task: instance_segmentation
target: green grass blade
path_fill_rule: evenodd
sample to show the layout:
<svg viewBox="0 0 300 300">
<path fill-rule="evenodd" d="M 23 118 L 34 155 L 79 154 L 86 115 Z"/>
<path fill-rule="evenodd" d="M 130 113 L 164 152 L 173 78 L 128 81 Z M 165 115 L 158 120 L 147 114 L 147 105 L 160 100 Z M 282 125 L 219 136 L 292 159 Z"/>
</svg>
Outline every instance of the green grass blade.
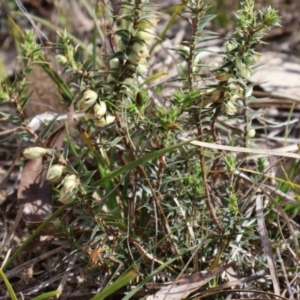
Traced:
<svg viewBox="0 0 300 300">
<path fill-rule="evenodd" d="M 29 236 L 26 240 L 15 252 L 12 256 L 7 262 L 4 266 L 3 269 L 4 270 L 13 262 L 18 255 L 22 253 L 22 252 L 27 246 L 42 230 L 46 228 L 46 227 L 50 222 L 61 214 L 70 204 L 66 204 L 61 207 L 54 213 L 45 221 Z"/>
<path fill-rule="evenodd" d="M 61 92 L 64 96 L 70 103 L 74 100 L 74 96 L 68 86 L 62 79 L 58 74 L 57 72 L 53 70 L 43 56 L 40 56 L 41 63 L 40 64 L 40 65 L 43 69 L 49 76 L 54 82 L 56 85 L 61 91 Z"/>
<path fill-rule="evenodd" d="M 135 270 L 132 270 L 130 271 L 116 280 L 113 284 L 109 286 L 104 288 L 101 292 L 92 298 L 91 300 L 103 300 L 107 297 L 127 284 L 131 281 L 136 277 L 137 273 Z"/>
<path fill-rule="evenodd" d="M 140 88 L 141 87 L 150 83 L 153 81 L 165 76 L 169 75 L 168 74 L 167 72 L 159 72 L 147 78 L 144 82 L 140 84 Z"/>
<path fill-rule="evenodd" d="M 132 290 L 122 299 L 124 300 L 128 300 L 130 299 L 142 288 L 156 275 L 158 274 L 165 269 L 175 261 L 179 258 L 186 253 L 190 252 L 199 247 L 199 245 L 195 245 L 187 249 L 178 255 L 172 258 L 167 261 L 162 265 L 161 265 L 150 274 L 142 281 Z"/>
<path fill-rule="evenodd" d="M 41 300 L 51 298 L 49 297 L 54 297 L 60 294 L 60 291 L 55 290 L 55 291 L 48 292 L 38 296 L 32 299 L 33 300 Z"/>
<path fill-rule="evenodd" d="M 153 45 L 150 50 L 150 53 L 152 53 L 155 48 L 165 37 L 167 33 L 175 22 L 178 16 L 186 6 L 187 5 L 181 4 L 179 4 L 176 8 L 167 24 L 166 25 L 164 29 L 157 40 Z"/>
<path fill-rule="evenodd" d="M 55 32 L 59 31 L 60 32 L 64 32 L 64 30 L 63 28 L 59 28 L 54 24 L 50 22 L 45 19 L 39 17 L 32 14 L 30 15 L 33 20 L 37 22 L 54 31 Z M 78 44 L 85 49 L 86 47 L 82 41 L 75 36 L 68 32 L 67 33 L 68 37 L 70 37 L 74 42 L 74 43 Z M 17 17 L 21 16 L 22 17 L 24 16 L 23 12 L 19 12 L 15 11 L 10 13 L 13 17 Z"/>
<path fill-rule="evenodd" d="M 162 149 L 151 153 L 144 156 L 134 161 L 129 163 L 123 167 L 120 168 L 114 171 L 92 185 L 97 186 L 102 185 L 116 177 L 131 170 L 136 167 L 148 161 L 150 161 L 167 153 L 175 150 L 187 144 L 188 144 L 196 138 L 194 138 Z"/>
<path fill-rule="evenodd" d="M 0 267 L 0 275 L 6 286 L 11 299 L 13 300 L 17 300 L 17 297 L 8 279 L 2 269 Z"/>
</svg>

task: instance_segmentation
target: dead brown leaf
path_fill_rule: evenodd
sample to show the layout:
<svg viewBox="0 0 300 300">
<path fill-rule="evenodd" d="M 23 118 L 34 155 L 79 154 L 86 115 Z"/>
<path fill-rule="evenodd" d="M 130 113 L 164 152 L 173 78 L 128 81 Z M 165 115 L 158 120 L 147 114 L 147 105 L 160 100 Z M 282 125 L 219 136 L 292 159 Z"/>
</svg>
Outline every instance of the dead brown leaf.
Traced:
<svg viewBox="0 0 300 300">
<path fill-rule="evenodd" d="M 24 205 L 23 219 L 27 222 L 32 223 L 39 223 L 50 217 L 52 213 L 52 184 L 46 181 L 47 170 L 43 165 L 43 158 L 33 160 L 29 160 L 26 164 L 23 171 L 17 194 L 19 205 Z M 60 151 L 62 147 L 63 142 L 66 132 L 66 126 L 71 126 L 73 122 L 74 108 L 71 104 L 66 124 L 60 127 L 55 131 L 49 135 L 45 144 L 47 148 L 51 148 Z"/>
<path fill-rule="evenodd" d="M 184 299 L 207 283 L 214 278 L 233 265 L 233 263 L 232 263 L 218 267 L 211 271 L 208 271 L 204 274 L 201 272 L 186 276 L 185 277 L 175 281 L 169 286 L 161 289 L 155 294 L 147 297 L 146 300 L 177 300 Z"/>
</svg>

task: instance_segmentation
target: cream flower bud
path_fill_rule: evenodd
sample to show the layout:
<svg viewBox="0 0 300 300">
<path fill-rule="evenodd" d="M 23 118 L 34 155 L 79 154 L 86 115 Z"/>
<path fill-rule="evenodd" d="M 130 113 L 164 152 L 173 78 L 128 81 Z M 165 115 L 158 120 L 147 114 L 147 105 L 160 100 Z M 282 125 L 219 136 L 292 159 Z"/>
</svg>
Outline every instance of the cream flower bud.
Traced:
<svg viewBox="0 0 300 300">
<path fill-rule="evenodd" d="M 228 81 L 232 76 L 232 74 L 230 73 L 220 73 L 216 75 L 216 78 L 217 80 L 222 82 L 223 81 Z"/>
<path fill-rule="evenodd" d="M 252 138 L 255 136 L 256 132 L 257 131 L 253 128 L 250 128 L 247 133 L 247 137 Z"/>
<path fill-rule="evenodd" d="M 111 69 L 118 69 L 120 66 L 120 62 L 118 58 L 114 58 L 110 60 L 109 64 Z"/>
<path fill-rule="evenodd" d="M 149 57 L 149 53 L 148 48 L 146 44 L 141 42 L 135 42 L 132 47 L 132 49 L 138 56 L 142 58 L 146 58 Z"/>
<path fill-rule="evenodd" d="M 128 59 L 132 64 L 136 65 L 140 62 L 142 58 L 136 53 L 133 51 L 129 54 Z"/>
<path fill-rule="evenodd" d="M 77 108 L 81 111 L 86 111 L 93 106 L 96 101 L 98 97 L 98 95 L 95 91 L 91 90 L 86 90 L 83 95 L 83 97 L 79 100 L 77 104 Z"/>
<path fill-rule="evenodd" d="M 249 79 L 252 75 L 252 73 L 250 69 L 245 65 L 239 70 L 240 77 L 241 76 L 245 78 L 245 79 Z"/>
<path fill-rule="evenodd" d="M 23 151 L 23 155 L 28 159 L 37 159 L 42 157 L 47 154 L 47 150 L 46 148 L 38 147 L 29 147 Z"/>
<path fill-rule="evenodd" d="M 224 110 L 226 114 L 230 115 L 234 115 L 235 114 L 237 110 L 233 102 L 229 101 L 228 102 L 223 104 L 223 110 Z"/>
<path fill-rule="evenodd" d="M 67 175 L 63 180 L 63 185 L 60 192 L 60 197 L 58 200 L 64 204 L 73 202 L 74 200 L 73 193 L 76 188 L 78 184 L 76 175 L 72 174 L 71 175 Z"/>
<path fill-rule="evenodd" d="M 55 56 L 57 61 L 63 64 L 65 64 L 69 61 L 68 60 L 64 55 L 61 55 L 59 54 Z"/>
<path fill-rule="evenodd" d="M 95 124 L 95 126 L 99 127 L 103 127 L 112 123 L 115 121 L 115 117 L 111 115 L 107 115 L 106 117 L 103 117 L 93 124 Z"/>
<path fill-rule="evenodd" d="M 157 24 L 158 20 L 159 19 L 154 18 L 152 19 L 150 19 L 149 22 L 145 20 L 139 20 L 137 26 L 138 29 L 143 30 L 151 28 Z"/>
<path fill-rule="evenodd" d="M 94 107 L 94 114 L 97 119 L 99 119 L 104 116 L 107 110 L 107 107 L 105 102 L 104 101 L 100 101 L 100 104 L 96 104 Z"/>
<path fill-rule="evenodd" d="M 142 59 L 139 64 L 138 64 L 136 68 L 136 72 L 141 75 L 145 75 L 147 73 L 149 66 L 146 60 L 144 59 Z"/>
<path fill-rule="evenodd" d="M 149 29 L 142 30 L 138 30 L 135 36 L 137 38 L 141 40 L 145 41 L 155 38 L 155 35 L 152 28 L 147 28 Z"/>
<path fill-rule="evenodd" d="M 261 56 L 257 53 L 256 55 L 250 54 L 246 55 L 245 59 L 245 63 L 249 65 L 252 65 L 258 63 L 258 60 L 259 62 Z"/>
<path fill-rule="evenodd" d="M 231 44 L 228 40 L 225 44 L 226 51 L 229 52 L 236 48 L 236 44 L 232 43 Z"/>
<path fill-rule="evenodd" d="M 236 56 L 235 64 L 237 69 L 240 76 L 246 79 L 250 78 L 252 74 L 250 69 L 245 65 L 247 64 L 244 64 L 239 56 Z"/>
<path fill-rule="evenodd" d="M 71 194 L 67 193 L 62 189 L 61 188 L 60 194 L 60 198 L 57 200 L 64 204 L 71 203 L 75 200 L 74 199 Z"/>
<path fill-rule="evenodd" d="M 104 101 L 100 101 L 100 104 L 96 103 L 93 108 L 86 112 L 85 114 L 88 118 L 93 119 L 99 119 L 104 116 L 107 110 L 106 103 Z"/>
<path fill-rule="evenodd" d="M 72 192 L 75 188 L 77 184 L 77 178 L 75 174 L 69 174 L 71 175 L 66 175 L 63 181 L 63 189 L 67 192 Z"/>
<path fill-rule="evenodd" d="M 65 168 L 66 167 L 61 165 L 55 164 L 50 167 L 47 173 L 46 180 L 52 183 L 56 183 L 60 181 L 63 171 Z"/>
</svg>

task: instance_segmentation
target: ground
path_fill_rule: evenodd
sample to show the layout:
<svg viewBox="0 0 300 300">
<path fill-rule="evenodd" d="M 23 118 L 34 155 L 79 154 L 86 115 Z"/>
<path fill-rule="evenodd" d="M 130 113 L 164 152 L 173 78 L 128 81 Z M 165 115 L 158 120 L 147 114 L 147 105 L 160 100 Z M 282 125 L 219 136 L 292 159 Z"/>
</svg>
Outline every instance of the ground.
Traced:
<svg viewBox="0 0 300 300">
<path fill-rule="evenodd" d="M 300 1 L 265 0 L 256 2 L 259 8 L 270 4 L 279 10 L 281 27 L 277 27 L 270 31 L 266 40 L 267 44 L 257 49 L 262 55 L 263 71 L 259 72 L 250 79 L 251 82 L 262 82 L 255 89 L 256 94 L 267 98 L 258 104 L 253 103 L 253 108 L 265 109 L 270 132 L 268 141 L 264 140 L 260 143 L 273 148 L 299 143 L 300 81 Z M 29 244 L 6 274 L 16 292 L 21 292 L 27 295 L 26 299 L 31 299 L 31 295 L 43 290 L 42 283 L 51 286 L 54 290 L 59 282 L 64 283 L 65 269 L 70 268 L 71 278 L 63 289 L 62 299 L 76 299 L 91 298 L 103 283 L 100 275 L 92 282 L 84 282 L 85 274 L 93 272 L 93 267 L 87 269 L 73 257 L 69 256 L 70 245 L 61 238 L 54 237 L 52 230 L 44 232 Z M 19 141 L 3 141 L 0 150 L 0 229 L 0 256 L 2 261 L 12 248 L 12 254 L 35 228 L 35 224 L 28 224 L 19 218 L 16 196 L 23 165 L 19 158 Z M 76 37 L 85 42 L 92 36 L 93 22 L 79 2 L 69 7 L 68 1 L 61 1 L 58 8 L 55 1 L 23 0 L 24 6 L 29 13 L 55 24 L 58 11 L 66 17 L 66 25 Z M 7 14 L 12 16 L 21 28 L 30 27 L 28 20 L 18 12 L 18 9 L 13 1 L 0 1 L 0 21 L 2 25 L 0 29 L 0 81 L 4 81 L 7 76 L 12 82 L 21 68 L 16 57 L 17 53 L 16 47 L 10 31 L 10 26 L 5 16 Z M 27 91 L 31 96 L 30 103 L 25 112 L 25 117 L 30 118 L 44 111 L 53 110 L 63 113 L 68 110 L 64 104 L 53 102 L 58 91 L 41 68 L 35 67 L 28 78 L 29 84 Z M 180 19 L 173 29 L 169 31 L 161 49 L 166 51 L 157 51 L 155 57 L 151 59 L 152 71 L 167 71 L 171 77 L 176 68 L 176 61 L 169 50 L 175 44 L 179 44 L 189 37 L 188 23 Z M 213 51 L 221 51 L 225 40 L 229 36 L 234 23 L 233 11 L 240 1 L 225 1 L 218 1 L 216 12 L 220 14 L 215 22 L 209 24 L 209 29 L 219 31 L 220 37 L 205 44 Z M 118 259 L 104 247 L 95 249 L 86 248 L 85 252 L 90 256 L 90 265 L 105 269 L 111 264 L 119 264 Z M 158 28 L 161 30 L 170 16 L 170 7 L 179 1 L 167 0 L 158 8 L 162 13 Z M 43 29 L 50 41 L 56 41 L 55 30 L 50 30 L 48 26 L 35 19 L 37 25 Z M 5 120 L 0 122 L 0 131 L 5 132 L 15 126 Z M 4 285 L 0 280 L 0 299 L 9 299 Z M 168 94 L 157 97 L 157 105 L 163 105 L 169 95 Z M 285 138 L 286 120 L 290 120 L 289 133 L 288 138 Z M 12 107 L 1 105 L 1 112 L 10 112 Z M 57 253 L 64 254 L 64 261 L 57 263 Z M 53 60 L 52 52 L 48 52 L 49 61 Z M 118 11 L 118 5 L 114 3 L 114 9 Z M 114 299 L 122 299 L 117 294 Z M 203 58 L 209 60 L 209 55 Z M 300 217 L 295 217 L 296 222 Z M 73 293 L 71 298 L 68 293 Z M 59 237 L 63 237 L 62 231 Z"/>
</svg>

